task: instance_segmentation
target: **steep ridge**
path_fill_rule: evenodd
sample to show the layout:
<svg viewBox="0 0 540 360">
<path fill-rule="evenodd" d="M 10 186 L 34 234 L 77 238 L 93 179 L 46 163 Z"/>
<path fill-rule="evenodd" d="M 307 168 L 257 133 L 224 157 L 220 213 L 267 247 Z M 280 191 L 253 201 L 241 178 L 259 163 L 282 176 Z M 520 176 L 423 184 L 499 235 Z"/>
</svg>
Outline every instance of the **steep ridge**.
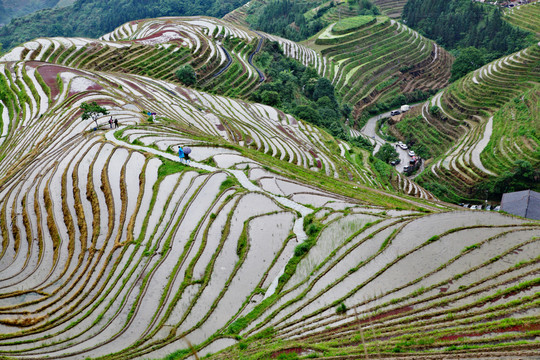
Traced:
<svg viewBox="0 0 540 360">
<path fill-rule="evenodd" d="M 305 65 L 315 65 L 320 73 L 324 73 L 326 62 L 314 50 L 282 38 L 237 27 L 220 20 L 203 17 L 153 19 L 127 23 L 98 40 L 75 38 L 43 38 L 21 45 L 2 57 L 4 61 L 28 60 L 53 62 L 83 69 L 120 73 L 147 74 L 155 78 L 167 80 L 174 79 L 174 71 L 184 64 L 189 63 L 195 66 L 199 76 L 198 83 L 215 93 L 245 97 L 263 81 L 266 76 L 249 61 L 258 52 L 263 41 L 267 39 L 279 42 L 287 55 L 301 60 Z M 348 150 L 344 153 L 339 150 L 339 144 L 323 145 L 326 155 L 311 152 L 312 146 L 302 146 L 303 151 L 290 151 L 286 146 L 273 144 L 277 140 L 259 140 L 260 134 L 249 134 L 252 130 L 245 130 L 243 126 L 233 129 L 226 126 L 228 132 L 237 132 L 238 141 L 260 149 L 264 152 L 307 168 L 317 168 L 329 175 L 379 187 L 379 182 L 362 158 L 368 156 L 346 145 Z M 396 190 L 424 198 L 430 198 L 429 194 L 415 184 L 404 181 L 405 186 L 396 185 Z M 236 43 L 247 49 L 239 52 L 235 50 L 228 51 L 221 43 Z M 326 136 L 316 135 L 315 143 L 320 147 Z M 306 132 L 318 132 L 314 127 L 306 123 Z M 356 166 L 349 166 L 352 161 L 364 169 L 359 170 Z M 231 117 L 234 112 L 227 112 L 224 116 Z M 236 121 L 232 117 L 227 123 Z M 329 161 L 328 155 L 335 160 Z"/>
<path fill-rule="evenodd" d="M 46 85 L 53 101 L 61 102 L 73 97 L 73 93 L 66 92 L 70 83 L 76 89 L 80 88 L 85 91 L 100 90 L 106 85 L 117 87 L 114 97 L 119 97 L 121 103 L 133 108 L 131 115 L 142 119 L 141 110 L 154 112 L 187 128 L 195 135 L 212 137 L 192 144 L 203 143 L 214 143 L 217 136 L 225 140 L 304 168 L 322 172 L 334 178 L 341 178 L 376 185 L 369 169 L 360 168 L 332 151 L 333 147 L 338 148 L 337 142 L 317 128 L 267 106 L 249 103 L 181 88 L 173 84 L 150 79 L 130 76 L 111 75 L 104 73 L 96 75 L 87 71 L 76 70 L 65 67 L 32 61 L 28 63 L 6 63 L 4 70 L 10 74 L 2 81 L 13 86 L 17 84 L 24 85 L 23 79 L 29 83 L 41 102 L 46 101 L 47 92 L 38 93 L 36 89 L 41 88 L 40 81 Z M 47 111 L 47 107 L 39 108 L 30 89 L 25 84 L 23 100 L 28 101 L 22 105 L 14 103 L 4 105 L 4 112 L 12 121 L 3 123 L 6 146 L 5 156 L 9 159 L 0 166 L 0 172 L 9 167 L 21 156 L 37 150 L 36 145 L 45 141 L 49 134 L 45 129 L 39 130 L 30 122 L 35 117 L 40 116 Z M 35 134 L 23 145 L 19 140 L 22 135 L 16 132 L 9 132 L 10 128 L 31 131 Z M 10 66 L 14 66 L 16 71 L 21 74 L 19 79 L 11 72 Z M 29 73 L 40 79 L 33 81 L 24 77 Z M 74 121 L 80 114 L 75 111 L 71 116 Z M 102 100 L 104 105 L 113 104 L 112 100 Z M 146 139 L 138 139 L 150 144 L 151 135 Z M 84 99 L 73 104 L 77 108 Z M 156 108 L 155 101 L 160 101 L 161 105 Z M 167 131 L 165 127 L 157 132 L 163 133 Z M 19 143 L 16 147 L 10 148 L 12 143 Z M 14 92 L 13 98 L 21 94 Z M 167 146 L 162 145 L 162 149 L 166 150 Z M 135 134 L 131 140 L 137 139 Z"/>
<path fill-rule="evenodd" d="M 519 52 L 495 61 L 469 74 L 432 98 L 423 107 L 422 116 L 424 120 L 454 140 L 454 145 L 440 157 L 436 158 L 418 179 L 420 183 L 428 189 L 433 189 L 437 183 L 446 187 L 447 198 L 458 202 L 461 197 L 475 196 L 475 185 L 488 180 L 490 176 L 499 175 L 514 165 L 514 160 L 521 159 L 532 161 L 532 166 L 538 166 L 537 150 L 538 146 L 533 133 L 519 131 L 521 126 L 537 128 L 537 105 L 535 101 L 540 81 L 540 43 Z M 525 106 L 530 108 L 530 115 L 525 122 L 505 124 L 502 120 L 493 121 L 493 115 L 508 103 L 520 103 L 524 101 L 526 92 L 531 94 Z M 503 127 L 508 131 L 502 132 Z"/>
<path fill-rule="evenodd" d="M 29 60 L 46 61 L 91 70 L 140 74 L 170 81 L 175 79 L 175 71 L 183 65 L 191 64 L 197 72 L 199 86 L 206 90 L 213 91 L 225 96 L 246 97 L 261 83 L 261 72 L 248 61 L 265 39 L 276 41 L 281 45 L 286 56 L 296 59 L 306 66 L 313 66 L 320 75 L 326 77 L 332 81 L 345 102 L 355 105 L 357 117 L 366 106 L 391 99 L 402 93 L 409 93 L 419 90 L 426 91 L 442 88 L 447 84 L 453 59 L 446 51 L 404 25 L 384 17 L 379 17 L 363 26 L 349 29 L 340 34 L 333 33 L 333 24 L 315 38 L 303 45 L 280 37 L 250 30 L 223 20 L 204 17 L 150 19 L 127 23 L 98 40 L 57 38 L 37 39 L 19 46 L 3 57 L 5 61 Z"/>
</svg>

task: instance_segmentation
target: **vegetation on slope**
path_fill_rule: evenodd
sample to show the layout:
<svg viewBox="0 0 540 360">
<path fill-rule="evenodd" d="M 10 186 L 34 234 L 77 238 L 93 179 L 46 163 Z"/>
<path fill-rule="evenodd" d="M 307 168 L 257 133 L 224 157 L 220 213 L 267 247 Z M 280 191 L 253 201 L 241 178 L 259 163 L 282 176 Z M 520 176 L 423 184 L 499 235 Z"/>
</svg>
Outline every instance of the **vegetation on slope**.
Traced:
<svg viewBox="0 0 540 360">
<path fill-rule="evenodd" d="M 540 63 L 540 46 L 534 45 L 519 52 L 491 63 L 465 76 L 434 97 L 422 107 L 422 121 L 429 123 L 429 127 L 423 126 L 415 127 L 416 137 L 431 138 L 429 129 L 434 128 L 445 136 L 440 136 L 441 146 L 436 146 L 436 142 L 426 143 L 436 151 L 431 154 L 434 158 L 433 163 L 416 179 L 420 184 L 444 200 L 458 202 L 472 199 L 485 200 L 486 196 L 499 201 L 503 192 L 532 188 L 536 188 L 539 179 L 537 171 L 539 165 L 538 116 L 538 90 L 540 79 L 538 70 Z M 401 128 L 404 135 L 409 131 Z"/>
<path fill-rule="evenodd" d="M 486 191 L 493 197 L 497 197 L 506 192 L 530 189 L 540 191 L 540 85 L 513 99 L 493 115 L 493 124 L 494 130 L 489 142 L 481 155 L 481 159 L 486 166 L 497 171 L 500 175 L 492 178 L 479 185 L 479 191 Z"/>
<path fill-rule="evenodd" d="M 267 107 L 182 88 L 159 79 L 108 70 L 82 72 L 62 66 L 22 61 L 6 67 L 0 77 L 0 97 L 9 110 L 9 129 L 3 127 L 0 168 L 3 196 L 0 203 L 3 261 L 8 267 L 0 280 L 6 302 L 0 321 L 4 329 L 0 345 L 2 357 L 100 357 L 104 359 L 153 358 L 178 350 L 170 359 L 190 356 L 186 339 L 199 351 L 216 351 L 237 340 L 241 342 L 215 357 L 264 359 L 324 356 L 340 358 L 362 358 L 362 353 L 443 352 L 481 348 L 486 352 L 537 350 L 538 311 L 537 272 L 538 224 L 491 212 L 444 212 L 427 215 L 429 204 L 364 187 L 348 162 L 356 154 L 337 148 L 343 144 L 317 128 Z M 329 81 L 283 56 L 271 42 L 256 61 L 268 72 L 269 88 L 258 93 L 262 98 L 297 110 L 305 105 L 325 121 L 332 112 L 344 112 Z M 89 131 L 78 111 L 81 102 L 92 100 L 106 107 L 129 126 L 116 130 Z M 190 145 L 198 156 L 189 166 L 179 165 L 173 147 Z M 377 176 L 389 178 L 392 168 L 372 157 Z M 159 123 L 144 123 L 145 110 L 160 112 Z M 526 94 L 527 106 L 538 114 L 537 95 Z M 57 59 L 65 49 L 50 49 L 51 59 Z M 303 217 L 303 232 L 298 230 L 295 222 Z M 275 278 L 279 279 L 276 291 L 269 289 Z M 528 53 L 526 59 L 533 61 L 535 53 Z M 521 72 L 517 63 L 510 70 Z M 488 97 L 476 88 L 477 96 Z"/>
<path fill-rule="evenodd" d="M 404 7 L 408 0 L 373 0 L 373 2 L 380 10 L 384 14 L 392 18 L 400 18 Z"/>
<path fill-rule="evenodd" d="M 253 101 L 264 103 L 268 105 L 275 106 L 304 120 L 324 128 L 334 136 L 344 139 L 349 138 L 343 126 L 343 120 L 351 113 L 351 108 L 346 104 L 340 106 L 340 100 L 335 94 L 334 87 L 328 79 L 320 77 L 313 68 L 305 66 L 293 59 L 285 57 L 277 42 L 266 42 L 256 59 L 257 65 L 264 71 L 269 79 L 250 95 Z"/>
<path fill-rule="evenodd" d="M 112 30 L 118 26 L 129 21 L 147 18 L 166 16 L 199 15 L 205 15 L 220 17 L 243 4 L 246 0 L 206 0 L 184 1 L 154 0 L 150 1 L 132 0 L 117 1 L 111 0 L 78 0 L 71 6 L 60 8 L 42 10 L 24 17 L 13 19 L 10 24 L 0 28 L 0 41 L 7 50 L 21 43 L 38 37 L 67 36 L 97 37 Z"/>
<path fill-rule="evenodd" d="M 326 11 L 321 10 L 308 21 L 303 14 L 314 7 L 321 4 L 323 1 L 313 1 L 273 0 L 257 8 L 253 8 L 252 13 L 247 18 L 248 23 L 256 29 L 288 38 L 294 41 L 302 40 L 320 31 L 325 25 L 320 16 Z M 324 8 L 327 9 L 333 6 L 333 1 Z"/>
<path fill-rule="evenodd" d="M 331 79 L 343 100 L 355 106 L 354 118 L 359 118 L 366 110 L 377 113 L 392 107 L 422 100 L 428 97 L 432 90 L 445 87 L 450 76 L 450 69 L 453 59 L 448 53 L 432 42 L 411 29 L 384 16 L 363 16 L 361 17 L 344 19 L 327 28 L 315 38 L 308 40 L 307 45 L 317 49 L 328 61 L 323 72 L 325 77 Z"/>
<path fill-rule="evenodd" d="M 409 0 L 403 10 L 403 19 L 405 23 L 448 49 L 458 50 L 457 55 L 458 61 L 460 56 L 459 49 L 471 46 L 481 49 L 484 54 L 484 64 L 502 56 L 519 50 L 531 44 L 535 38 L 530 33 L 514 27 L 503 21 L 501 8 L 468 0 L 449 1 L 445 0 Z"/>
<path fill-rule="evenodd" d="M 406 144 L 416 152 L 416 154 L 422 158 L 427 159 L 440 155 L 452 143 L 452 139 L 447 136 L 431 124 L 430 124 L 423 119 L 421 115 L 411 117 L 407 117 L 394 125 L 397 132 Z"/>
</svg>

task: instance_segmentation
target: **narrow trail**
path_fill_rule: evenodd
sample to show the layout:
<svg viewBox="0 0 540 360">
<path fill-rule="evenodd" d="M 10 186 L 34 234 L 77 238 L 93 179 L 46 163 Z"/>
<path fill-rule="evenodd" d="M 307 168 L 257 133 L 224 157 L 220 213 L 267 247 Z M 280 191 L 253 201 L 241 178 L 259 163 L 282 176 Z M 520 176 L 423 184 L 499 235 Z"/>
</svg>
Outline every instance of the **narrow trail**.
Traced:
<svg viewBox="0 0 540 360">
<path fill-rule="evenodd" d="M 300 213 L 303 217 L 313 212 L 313 210 L 287 198 L 273 194 L 252 183 L 247 177 L 243 171 L 239 170 L 223 169 L 207 165 L 190 160 L 188 167 L 189 166 L 211 172 L 224 171 L 234 176 L 244 188 L 250 191 L 263 193 L 272 198 L 282 205 Z M 181 162 L 178 156 L 147 147 L 130 144 L 119 140 L 114 137 L 114 132 L 124 128 L 122 127 L 108 131 L 105 135 L 105 138 L 109 141 L 119 146 L 125 147 L 136 150 L 139 150 L 155 154 L 176 162 Z"/>
<path fill-rule="evenodd" d="M 489 142 L 493 131 L 493 117 L 494 116 L 490 117 L 483 130 L 483 134 L 481 139 L 476 143 L 476 146 L 472 149 L 471 160 L 473 164 L 485 173 L 489 175 L 495 176 L 497 175 L 484 167 L 480 158 L 480 155 L 484 149 L 485 149 Z"/>
</svg>

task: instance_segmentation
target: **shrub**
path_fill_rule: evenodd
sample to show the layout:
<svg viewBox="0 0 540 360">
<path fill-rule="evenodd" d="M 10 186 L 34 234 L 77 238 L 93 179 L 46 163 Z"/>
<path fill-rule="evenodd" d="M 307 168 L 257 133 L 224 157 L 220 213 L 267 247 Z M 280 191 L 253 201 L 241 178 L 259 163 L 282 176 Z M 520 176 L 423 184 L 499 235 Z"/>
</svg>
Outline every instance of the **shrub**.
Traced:
<svg viewBox="0 0 540 360">
<path fill-rule="evenodd" d="M 343 302 L 337 306 L 336 309 L 336 313 L 340 315 L 345 314 L 347 311 L 347 307 Z"/>
<path fill-rule="evenodd" d="M 294 255 L 298 257 L 302 256 L 303 255 L 308 252 L 310 248 L 309 244 L 304 242 L 305 243 L 302 243 L 297 246 L 296 247 L 294 251 Z"/>
</svg>

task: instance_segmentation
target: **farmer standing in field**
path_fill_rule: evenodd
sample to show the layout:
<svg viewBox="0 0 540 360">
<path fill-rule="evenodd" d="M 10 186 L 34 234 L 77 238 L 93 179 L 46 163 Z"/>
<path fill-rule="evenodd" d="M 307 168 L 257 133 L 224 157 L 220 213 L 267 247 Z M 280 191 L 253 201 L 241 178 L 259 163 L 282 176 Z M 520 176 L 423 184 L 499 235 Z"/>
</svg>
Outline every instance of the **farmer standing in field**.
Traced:
<svg viewBox="0 0 540 360">
<path fill-rule="evenodd" d="M 189 159 L 190 161 L 189 155 L 191 152 L 191 148 L 187 147 L 186 147 L 183 149 L 185 161 L 186 164 L 189 164 Z"/>
</svg>

